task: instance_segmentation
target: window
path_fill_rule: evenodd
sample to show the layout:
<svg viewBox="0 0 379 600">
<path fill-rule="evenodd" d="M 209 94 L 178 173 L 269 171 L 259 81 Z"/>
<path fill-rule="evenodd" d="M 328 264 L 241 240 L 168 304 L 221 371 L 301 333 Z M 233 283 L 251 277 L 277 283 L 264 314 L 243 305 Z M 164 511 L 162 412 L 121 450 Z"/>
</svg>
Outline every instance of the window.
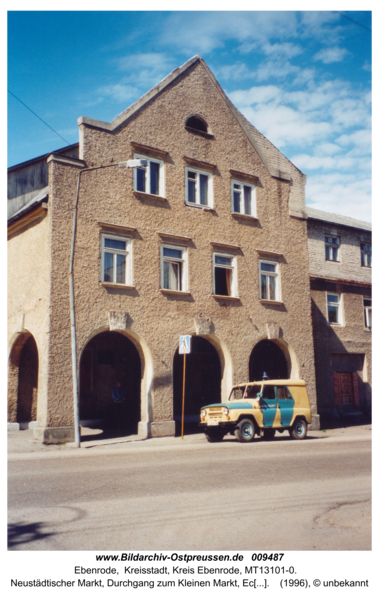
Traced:
<svg viewBox="0 0 379 600">
<path fill-rule="evenodd" d="M 105 283 L 109 283 L 125 285 L 131 285 L 131 240 L 127 238 L 123 238 L 110 235 L 102 234 L 102 281 Z"/>
<path fill-rule="evenodd" d="M 372 328 L 372 299 L 370 298 L 365 298 L 363 299 L 364 307 L 365 327 L 371 330 Z"/>
<path fill-rule="evenodd" d="M 134 175 L 134 190 L 136 191 L 159 196 L 164 197 L 164 162 L 159 160 L 140 155 L 135 154 L 134 159 L 145 158 L 148 162 L 147 167 L 138 167 L 133 169 Z"/>
<path fill-rule="evenodd" d="M 161 245 L 161 285 L 162 289 L 176 291 L 187 291 L 187 249 L 173 246 Z"/>
<path fill-rule="evenodd" d="M 372 249 L 371 244 L 366 243 L 362 243 L 361 246 L 361 265 L 367 267 L 371 268 L 372 266 Z"/>
<path fill-rule="evenodd" d="M 214 293 L 215 295 L 236 297 L 237 293 L 236 278 L 236 267 L 235 263 L 236 259 L 234 256 L 214 253 L 213 257 L 214 269 Z"/>
<path fill-rule="evenodd" d="M 242 183 L 232 179 L 232 212 L 238 214 L 256 217 L 256 209 L 255 190 L 255 186 L 250 184 Z"/>
<path fill-rule="evenodd" d="M 186 126 L 192 129 L 207 133 L 208 128 L 207 124 L 204 120 L 199 117 L 195 116 L 193 116 L 188 118 L 186 122 Z"/>
<path fill-rule="evenodd" d="M 328 322 L 332 324 L 341 324 L 341 312 L 340 299 L 340 295 L 336 294 L 327 294 Z"/>
<path fill-rule="evenodd" d="M 339 239 L 338 237 L 325 236 L 325 259 L 331 261 L 339 261 L 339 248 L 340 244 Z"/>
<path fill-rule="evenodd" d="M 213 179 L 210 173 L 194 170 L 190 168 L 186 168 L 186 203 L 192 205 L 213 207 Z"/>
<path fill-rule="evenodd" d="M 279 268 L 279 263 L 272 262 L 260 261 L 259 270 L 260 268 L 260 297 L 262 300 L 281 301 L 280 285 Z"/>
</svg>

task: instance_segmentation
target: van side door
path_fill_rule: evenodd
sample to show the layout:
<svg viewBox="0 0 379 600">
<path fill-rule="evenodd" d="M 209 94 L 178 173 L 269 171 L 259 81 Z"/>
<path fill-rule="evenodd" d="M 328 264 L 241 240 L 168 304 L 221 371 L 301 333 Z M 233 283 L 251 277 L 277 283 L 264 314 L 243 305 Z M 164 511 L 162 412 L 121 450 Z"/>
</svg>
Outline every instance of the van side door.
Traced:
<svg viewBox="0 0 379 600">
<path fill-rule="evenodd" d="M 294 409 L 294 400 L 287 386 L 277 386 L 277 395 L 278 405 L 280 412 L 281 426 L 290 426 L 293 415 Z"/>
<path fill-rule="evenodd" d="M 262 411 L 263 417 L 263 423 L 264 427 L 272 427 L 275 418 L 277 406 L 276 390 L 274 385 L 264 385 L 262 396 L 260 402 L 260 406 Z"/>
</svg>

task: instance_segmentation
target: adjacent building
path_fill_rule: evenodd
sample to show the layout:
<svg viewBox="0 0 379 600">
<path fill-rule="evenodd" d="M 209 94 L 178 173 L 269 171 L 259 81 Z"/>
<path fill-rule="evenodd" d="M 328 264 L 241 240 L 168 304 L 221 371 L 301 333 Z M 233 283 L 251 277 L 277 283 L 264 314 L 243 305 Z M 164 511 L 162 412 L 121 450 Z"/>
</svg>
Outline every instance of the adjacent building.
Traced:
<svg viewBox="0 0 379 600">
<path fill-rule="evenodd" d="M 352 374 L 353 395 L 358 385 L 359 408 L 368 407 L 371 316 L 368 265 L 361 265 L 370 243 L 368 224 L 331 223 L 324 213 L 314 216 L 305 205 L 305 176 L 245 119 L 230 102 L 204 61 L 197 55 L 175 71 L 109 124 L 83 116 L 79 120 L 79 144 L 9 169 L 9 377 L 8 422 L 33 424 L 36 433 L 47 442 L 73 439 L 74 428 L 72 348 L 74 318 L 81 423 L 112 420 L 112 389 L 118 379 L 127 393 L 126 429 L 147 436 L 174 435 L 180 418 L 183 382 L 183 357 L 178 353 L 179 335 L 192 335 L 192 352 L 187 357 L 185 422 L 196 424 L 201 405 L 226 399 L 233 383 L 261 378 L 264 370 L 273 378 L 302 378 L 307 381 L 315 428 L 319 428 L 319 413 L 334 411 L 336 382 L 346 370 Z M 339 260 L 322 260 L 330 239 L 339 239 Z M 145 159 L 145 168 L 124 168 L 128 160 Z M 356 250 L 359 256 L 355 277 L 347 263 Z M 355 338 L 359 321 L 364 317 L 368 323 Z M 70 273 L 72 273 L 74 305 L 70 307 Z M 331 343 L 327 358 L 322 356 L 322 343 Z M 335 314 L 344 316 L 343 323 L 334 324 Z M 348 404 L 342 393 L 338 408 Z M 333 295 L 338 299 L 336 312 L 332 307 Z M 360 314 L 353 314 L 361 300 Z M 354 237 L 354 252 L 348 250 Z"/>
</svg>

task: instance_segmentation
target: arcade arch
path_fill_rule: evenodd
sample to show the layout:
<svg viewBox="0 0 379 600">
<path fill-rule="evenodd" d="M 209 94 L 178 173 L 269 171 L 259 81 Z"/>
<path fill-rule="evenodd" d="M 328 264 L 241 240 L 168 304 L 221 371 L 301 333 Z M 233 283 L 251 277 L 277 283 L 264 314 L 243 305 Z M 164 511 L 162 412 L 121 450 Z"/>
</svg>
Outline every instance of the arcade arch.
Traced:
<svg viewBox="0 0 379 600">
<path fill-rule="evenodd" d="M 28 331 L 24 331 L 17 336 L 12 345 L 9 357 L 8 369 L 9 373 L 8 382 L 8 422 L 28 423 L 37 421 L 38 393 L 38 380 L 39 362 L 37 345 L 34 336 Z"/>
</svg>

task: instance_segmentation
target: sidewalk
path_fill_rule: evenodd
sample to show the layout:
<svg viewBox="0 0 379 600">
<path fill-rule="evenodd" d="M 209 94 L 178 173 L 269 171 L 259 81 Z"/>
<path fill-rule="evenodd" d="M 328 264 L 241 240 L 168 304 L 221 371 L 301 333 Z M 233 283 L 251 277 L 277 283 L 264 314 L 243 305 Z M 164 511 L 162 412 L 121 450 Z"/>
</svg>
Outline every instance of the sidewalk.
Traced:
<svg viewBox="0 0 379 600">
<path fill-rule="evenodd" d="M 137 434 L 124 437 L 118 437 L 100 438 L 102 430 L 98 429 L 82 428 L 81 447 L 76 449 L 73 443 L 44 445 L 40 440 L 34 438 L 33 430 L 8 430 L 8 458 L 14 457 L 14 459 L 21 458 L 21 455 L 35 455 L 35 457 L 64 455 L 68 453 L 81 456 L 104 451 L 111 452 L 140 451 L 144 449 L 161 449 L 172 448 L 173 450 L 208 444 L 203 433 L 185 435 L 183 441 L 180 437 L 140 438 Z M 372 424 L 366 424 L 316 431 L 309 431 L 307 435 L 308 440 L 335 438 L 342 440 L 360 437 L 371 437 Z M 277 433 L 275 439 L 285 438 L 289 440 L 288 432 L 281 434 Z M 228 435 L 225 439 L 233 439 Z"/>
</svg>

